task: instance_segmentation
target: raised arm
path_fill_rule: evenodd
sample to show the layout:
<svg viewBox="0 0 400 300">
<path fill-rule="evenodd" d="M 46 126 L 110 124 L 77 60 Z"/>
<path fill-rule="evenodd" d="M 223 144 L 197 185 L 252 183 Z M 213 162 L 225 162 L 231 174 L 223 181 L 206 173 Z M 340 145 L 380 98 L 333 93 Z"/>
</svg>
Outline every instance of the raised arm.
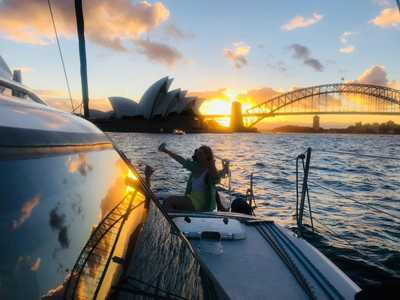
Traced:
<svg viewBox="0 0 400 300">
<path fill-rule="evenodd" d="M 165 144 L 164 143 L 160 145 L 159 150 L 161 152 L 163 152 L 167 154 L 172 158 L 178 162 L 179 163 L 183 165 L 185 165 L 184 164 L 186 160 L 181 156 L 167 149 L 166 148 Z"/>
</svg>

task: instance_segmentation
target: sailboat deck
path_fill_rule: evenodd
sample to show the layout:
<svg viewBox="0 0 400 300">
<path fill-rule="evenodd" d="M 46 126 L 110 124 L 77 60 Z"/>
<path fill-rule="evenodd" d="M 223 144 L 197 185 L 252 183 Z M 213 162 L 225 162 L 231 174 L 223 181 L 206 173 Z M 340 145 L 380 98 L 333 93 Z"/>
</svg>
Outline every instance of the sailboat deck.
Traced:
<svg viewBox="0 0 400 300">
<path fill-rule="evenodd" d="M 193 214 L 189 217 L 191 222 L 182 226 L 183 214 L 178 214 L 175 218 L 177 224 L 189 239 L 200 258 L 231 299 L 308 299 L 312 298 L 325 299 L 354 299 L 354 295 L 359 289 L 351 280 L 318 251 L 305 241 L 296 237 L 293 233 L 278 226 L 271 222 L 251 220 L 247 222 L 241 219 L 241 225 L 245 232 L 245 238 L 235 239 L 223 233 L 219 235 L 213 235 L 208 232 L 202 236 L 195 237 L 196 228 L 193 227 L 192 238 L 188 232 L 191 223 L 197 228 L 196 218 Z M 211 220 L 213 218 L 199 215 L 198 217 Z M 224 217 L 220 215 L 219 219 L 222 225 Z M 265 234 L 270 237 L 265 239 Z"/>
</svg>

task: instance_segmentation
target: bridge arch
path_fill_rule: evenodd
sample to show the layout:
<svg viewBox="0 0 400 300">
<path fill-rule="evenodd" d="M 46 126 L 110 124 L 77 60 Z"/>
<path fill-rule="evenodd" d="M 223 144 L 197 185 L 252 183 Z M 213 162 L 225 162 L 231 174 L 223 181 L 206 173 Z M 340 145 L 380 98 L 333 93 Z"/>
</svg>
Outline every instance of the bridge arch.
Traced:
<svg viewBox="0 0 400 300">
<path fill-rule="evenodd" d="M 256 121 L 253 121 L 250 125 L 250 127 L 254 125 L 266 117 L 274 115 L 284 108 L 295 103 L 308 98 L 312 99 L 313 97 L 332 94 L 356 94 L 374 97 L 395 106 L 400 111 L 400 90 L 382 86 L 368 84 L 354 83 L 336 83 L 332 84 L 327 84 L 298 89 L 274 97 L 247 110 L 245 116 L 256 117 Z"/>
</svg>

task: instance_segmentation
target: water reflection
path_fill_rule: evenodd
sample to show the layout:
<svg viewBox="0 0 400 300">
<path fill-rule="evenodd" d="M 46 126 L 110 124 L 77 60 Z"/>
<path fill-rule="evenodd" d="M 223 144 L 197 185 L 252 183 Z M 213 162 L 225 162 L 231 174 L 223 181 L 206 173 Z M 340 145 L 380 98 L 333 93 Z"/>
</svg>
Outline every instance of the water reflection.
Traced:
<svg viewBox="0 0 400 300">
<path fill-rule="evenodd" d="M 81 253 L 71 273 L 73 274 L 65 292 L 68 298 L 89 299 L 96 295 L 102 298 L 106 297 L 114 277 L 118 271 L 118 266 L 110 262 L 112 256 L 124 257 L 131 234 L 141 225 L 145 218 L 144 202 L 146 198 L 142 191 L 138 177 L 122 160 L 116 160 L 115 166 L 116 175 L 100 204 L 100 223 L 92 228 L 92 232 L 89 239 Z"/>
<path fill-rule="evenodd" d="M 33 209 L 39 204 L 41 196 L 40 195 L 36 195 L 31 199 L 23 203 L 23 204 L 20 211 L 20 215 L 17 219 L 13 220 L 12 225 L 13 229 L 17 229 L 19 227 L 28 220 L 31 216 Z"/>
<path fill-rule="evenodd" d="M 0 203 L 0 247 L 2 251 L 0 258 L 0 299 L 38 299 L 42 295 L 47 297 L 60 295 L 65 288 L 65 283 L 80 253 L 92 232 L 98 228 L 99 221 L 112 211 L 125 196 L 136 194 L 133 204 L 143 201 L 145 197 L 138 189 L 137 174 L 129 170 L 118 155 L 112 149 L 82 153 L 36 156 L 32 158 L 25 156 L 19 160 L 16 154 L 12 160 L 0 160 L 0 192 L 2 196 Z M 107 261 L 113 245 L 113 239 L 100 239 L 98 246 L 88 262 L 87 273 L 99 275 L 97 267 Z M 128 203 L 121 205 L 121 216 L 123 210 L 127 211 Z M 119 220 L 115 225 L 119 228 L 123 220 Z M 141 214 L 137 214 L 134 218 L 143 219 Z M 113 231 L 114 237 L 117 232 Z"/>
<path fill-rule="evenodd" d="M 87 155 L 84 153 L 78 153 L 80 154 L 72 155 L 70 156 L 67 161 L 67 167 L 69 172 L 74 173 L 78 171 L 79 172 L 81 176 L 86 176 L 88 172 L 92 171 L 93 167 L 88 161 Z"/>
<path fill-rule="evenodd" d="M 70 242 L 68 236 L 68 227 L 67 229 L 65 218 L 66 220 L 66 215 L 59 212 L 59 208 L 58 206 L 56 207 L 50 211 L 49 220 L 50 227 L 55 231 L 57 232 L 58 240 L 62 248 L 68 248 Z"/>
</svg>

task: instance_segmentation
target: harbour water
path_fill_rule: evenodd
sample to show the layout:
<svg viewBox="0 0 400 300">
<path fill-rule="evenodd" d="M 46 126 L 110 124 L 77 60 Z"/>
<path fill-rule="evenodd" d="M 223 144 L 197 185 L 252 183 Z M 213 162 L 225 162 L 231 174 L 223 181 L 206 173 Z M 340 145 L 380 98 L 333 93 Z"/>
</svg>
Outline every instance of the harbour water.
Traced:
<svg viewBox="0 0 400 300">
<path fill-rule="evenodd" d="M 214 134 L 178 135 L 131 133 L 108 133 L 116 144 L 142 172 L 146 163 L 155 169 L 152 182 L 152 188 L 155 193 L 170 194 L 183 194 L 188 174 L 178 164 L 157 150 L 159 143 L 166 142 L 168 148 L 186 157 L 191 157 L 194 149 L 203 144 L 211 146 L 217 156 L 231 160 L 232 186 L 236 192 L 245 192 L 249 185 L 250 173 L 254 174 L 255 195 L 257 204 L 256 213 L 274 220 L 280 224 L 289 227 L 295 226 L 296 182 L 296 172 L 295 157 L 309 147 L 313 148 L 310 175 L 310 196 L 315 228 L 315 233 L 306 234 L 306 238 L 332 260 L 356 282 L 363 287 L 386 280 L 400 277 L 400 160 L 387 158 L 400 158 L 400 136 L 392 135 L 344 135 L 322 134 Z M 335 152 L 365 153 L 367 156 L 332 153 Z"/>
</svg>

